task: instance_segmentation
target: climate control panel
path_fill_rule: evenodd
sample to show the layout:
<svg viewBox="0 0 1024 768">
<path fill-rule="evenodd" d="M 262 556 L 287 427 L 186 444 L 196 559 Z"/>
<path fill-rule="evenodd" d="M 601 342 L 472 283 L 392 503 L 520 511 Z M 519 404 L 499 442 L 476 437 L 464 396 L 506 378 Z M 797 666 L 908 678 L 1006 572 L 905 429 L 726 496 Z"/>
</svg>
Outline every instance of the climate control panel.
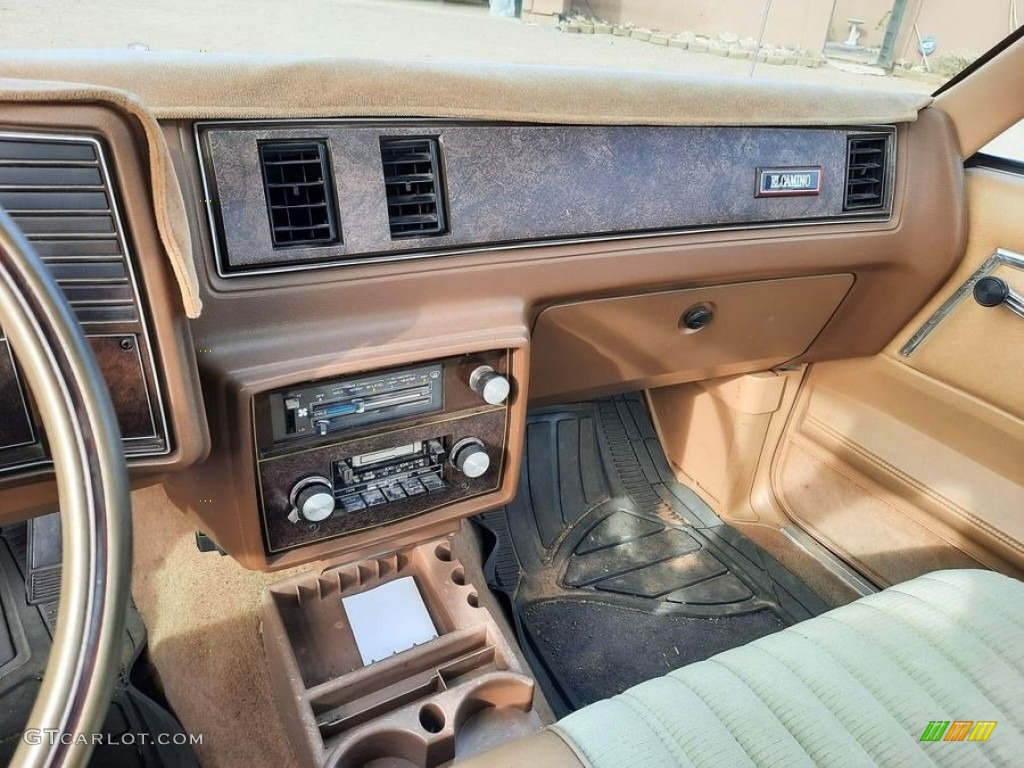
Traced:
<svg viewBox="0 0 1024 768">
<path fill-rule="evenodd" d="M 254 402 L 258 489 L 267 550 L 269 554 L 401 520 L 499 489 L 506 453 L 509 399 L 514 397 L 514 384 L 509 373 L 509 352 L 498 351 L 443 359 L 406 368 L 367 373 L 333 380 L 310 382 L 262 394 Z"/>
</svg>

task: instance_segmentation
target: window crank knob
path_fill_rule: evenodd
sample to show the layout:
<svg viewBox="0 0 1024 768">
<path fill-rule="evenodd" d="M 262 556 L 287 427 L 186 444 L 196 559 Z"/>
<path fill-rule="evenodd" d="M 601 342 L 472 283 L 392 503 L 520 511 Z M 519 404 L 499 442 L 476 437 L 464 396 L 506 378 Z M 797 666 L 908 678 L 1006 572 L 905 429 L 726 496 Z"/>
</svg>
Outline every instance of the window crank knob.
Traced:
<svg viewBox="0 0 1024 768">
<path fill-rule="evenodd" d="M 1004 303 L 1010 295 L 1010 291 L 1009 287 L 1005 281 L 997 277 L 987 276 L 977 281 L 973 289 L 973 295 L 976 302 L 983 307 L 995 307 Z"/>
</svg>

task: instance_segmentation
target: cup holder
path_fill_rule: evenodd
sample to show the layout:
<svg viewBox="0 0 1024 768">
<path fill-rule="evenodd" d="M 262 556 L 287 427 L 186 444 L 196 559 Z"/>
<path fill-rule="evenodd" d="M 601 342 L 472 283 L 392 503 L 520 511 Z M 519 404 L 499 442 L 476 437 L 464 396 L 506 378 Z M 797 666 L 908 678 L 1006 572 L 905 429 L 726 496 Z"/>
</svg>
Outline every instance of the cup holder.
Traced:
<svg viewBox="0 0 1024 768">
<path fill-rule="evenodd" d="M 520 676 L 506 673 L 494 673 L 470 688 L 458 700 L 454 719 L 455 731 L 459 732 L 468 721 L 486 710 L 516 709 L 525 712 L 531 708 L 533 696 L 533 685 Z"/>
<path fill-rule="evenodd" d="M 348 768 L 386 766 L 433 768 L 457 758 L 464 759 L 483 752 L 500 742 L 528 734 L 542 727 L 537 714 L 532 710 L 533 682 L 515 673 L 499 671 L 488 673 L 476 682 L 434 695 L 427 701 L 409 706 L 386 716 L 387 721 L 370 725 L 340 745 L 325 764 L 333 768 Z"/>
<path fill-rule="evenodd" d="M 427 746 L 425 742 L 404 730 L 389 729 L 375 731 L 346 746 L 342 753 L 327 763 L 334 768 L 370 768 L 375 765 L 386 766 L 390 768 L 420 768 L 426 764 Z"/>
<path fill-rule="evenodd" d="M 455 756 L 459 759 L 466 759 L 485 752 L 497 743 L 528 735 L 539 729 L 541 723 L 532 708 L 533 686 L 518 675 L 498 674 L 476 686 L 458 702 L 455 718 Z"/>
<path fill-rule="evenodd" d="M 359 563 L 328 568 L 316 574 L 303 574 L 270 587 L 264 599 L 263 637 L 275 692 L 281 697 L 290 740 L 301 764 L 321 768 L 390 767 L 434 768 L 542 727 L 539 715 L 532 708 L 534 683 L 524 672 L 447 539 L 431 541 L 402 552 Z M 438 636 L 371 664 L 364 664 L 342 600 L 407 576 L 414 579 Z"/>
</svg>

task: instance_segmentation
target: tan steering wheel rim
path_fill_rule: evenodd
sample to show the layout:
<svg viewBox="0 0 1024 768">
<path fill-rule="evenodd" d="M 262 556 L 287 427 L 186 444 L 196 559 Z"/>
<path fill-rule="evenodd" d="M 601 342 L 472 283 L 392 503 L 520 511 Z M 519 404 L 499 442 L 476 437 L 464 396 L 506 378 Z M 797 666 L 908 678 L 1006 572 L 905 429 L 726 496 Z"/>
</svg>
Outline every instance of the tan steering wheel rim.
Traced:
<svg viewBox="0 0 1024 768">
<path fill-rule="evenodd" d="M 131 521 L 129 488 L 118 425 L 105 383 L 82 330 L 40 257 L 6 212 L 0 209 L 0 322 L 36 402 L 54 464 L 62 518 L 63 564 L 59 615 L 44 679 L 12 765 L 32 767 L 85 765 L 92 751 L 92 734 L 98 731 L 106 714 L 118 666 L 131 571 Z"/>
</svg>

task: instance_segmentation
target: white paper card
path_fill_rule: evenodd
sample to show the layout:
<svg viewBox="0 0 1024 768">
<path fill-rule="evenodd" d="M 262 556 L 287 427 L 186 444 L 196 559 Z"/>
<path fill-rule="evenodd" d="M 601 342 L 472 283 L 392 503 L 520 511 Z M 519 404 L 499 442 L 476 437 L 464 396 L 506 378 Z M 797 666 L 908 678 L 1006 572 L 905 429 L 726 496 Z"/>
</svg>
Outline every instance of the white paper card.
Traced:
<svg viewBox="0 0 1024 768">
<path fill-rule="evenodd" d="M 414 579 L 410 576 L 392 581 L 362 593 L 342 598 L 342 602 L 364 666 L 387 658 L 437 637 L 436 629 Z"/>
</svg>

